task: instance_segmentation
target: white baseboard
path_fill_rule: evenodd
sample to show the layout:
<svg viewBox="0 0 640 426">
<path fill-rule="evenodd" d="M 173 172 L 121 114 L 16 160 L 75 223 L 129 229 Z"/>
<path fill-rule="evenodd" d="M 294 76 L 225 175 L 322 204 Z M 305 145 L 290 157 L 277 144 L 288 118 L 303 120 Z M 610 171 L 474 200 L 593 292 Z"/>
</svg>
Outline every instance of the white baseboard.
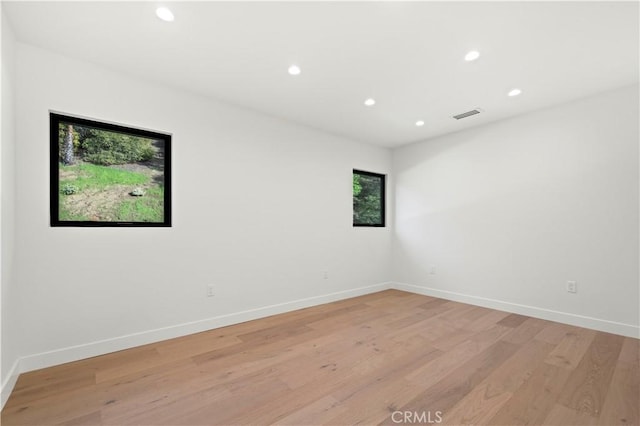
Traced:
<svg viewBox="0 0 640 426">
<path fill-rule="evenodd" d="M 533 317 L 577 326 L 635 338 L 640 338 L 640 327 L 633 325 L 616 322 L 590 317 L 552 310 L 481 297 L 468 295 L 449 291 L 403 283 L 392 283 L 390 288 L 470 304 Z"/>
<path fill-rule="evenodd" d="M 202 320 L 117 337 L 25 356 L 20 359 L 18 372 L 21 373 L 74 361 L 173 338 L 179 337 L 226 326 L 322 304 L 381 291 L 390 288 L 391 283 L 380 283 L 374 285 L 307 298 L 214 317 Z"/>
<path fill-rule="evenodd" d="M 20 361 L 18 358 L 13 364 L 5 380 L 1 385 L 0 391 L 0 410 L 3 408 L 9 397 L 17 381 L 18 377 L 20 373 Z"/>
</svg>

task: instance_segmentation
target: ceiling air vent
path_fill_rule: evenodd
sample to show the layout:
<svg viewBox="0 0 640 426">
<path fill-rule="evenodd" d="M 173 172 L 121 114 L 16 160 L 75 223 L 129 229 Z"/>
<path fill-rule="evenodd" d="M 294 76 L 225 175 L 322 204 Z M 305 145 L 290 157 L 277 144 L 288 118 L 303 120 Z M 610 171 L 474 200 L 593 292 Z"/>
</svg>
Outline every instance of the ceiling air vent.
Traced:
<svg viewBox="0 0 640 426">
<path fill-rule="evenodd" d="M 475 115 L 480 113 L 482 110 L 478 108 L 475 109 L 470 111 L 469 111 L 453 116 L 456 120 L 458 120 Z"/>
</svg>

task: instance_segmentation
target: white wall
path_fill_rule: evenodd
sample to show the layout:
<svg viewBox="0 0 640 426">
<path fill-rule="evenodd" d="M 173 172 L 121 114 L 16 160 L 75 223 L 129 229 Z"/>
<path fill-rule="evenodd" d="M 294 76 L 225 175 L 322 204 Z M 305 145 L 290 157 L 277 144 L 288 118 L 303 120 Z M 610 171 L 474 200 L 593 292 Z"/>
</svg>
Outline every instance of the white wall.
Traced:
<svg viewBox="0 0 640 426">
<path fill-rule="evenodd" d="M 344 139 L 143 81 L 17 43 L 16 146 L 16 246 L 16 282 L 20 290 L 22 370 L 26 370 L 299 307 L 378 290 L 390 277 L 390 229 L 353 229 L 352 224 L 351 172 L 354 167 L 388 174 L 391 160 L 389 151 Z M 49 109 L 173 134 L 173 228 L 49 228 L 49 166 L 48 117 Z M 215 298 L 206 298 L 206 284 L 215 284 Z M 326 269 L 330 279 L 322 279 Z"/>
<path fill-rule="evenodd" d="M 17 377 L 18 348 L 16 338 L 18 331 L 17 307 L 15 305 L 15 283 L 13 279 L 14 221 L 14 150 L 15 140 L 14 117 L 14 46 L 15 42 L 13 33 L 4 15 L 0 11 L 2 26 L 1 104 L 0 179 L 0 192 L 1 196 L 0 205 L 0 285 L 1 332 L 0 347 L 0 375 L 1 391 L 0 406 L 3 405 Z"/>
<path fill-rule="evenodd" d="M 394 251 L 394 278 L 404 284 L 401 288 L 610 331 L 638 336 L 639 306 L 638 236 L 639 232 L 639 133 L 638 86 L 633 86 L 401 148 L 393 151 L 396 200 Z M 567 280 L 578 281 L 578 293 L 569 295 L 565 288 Z"/>
</svg>

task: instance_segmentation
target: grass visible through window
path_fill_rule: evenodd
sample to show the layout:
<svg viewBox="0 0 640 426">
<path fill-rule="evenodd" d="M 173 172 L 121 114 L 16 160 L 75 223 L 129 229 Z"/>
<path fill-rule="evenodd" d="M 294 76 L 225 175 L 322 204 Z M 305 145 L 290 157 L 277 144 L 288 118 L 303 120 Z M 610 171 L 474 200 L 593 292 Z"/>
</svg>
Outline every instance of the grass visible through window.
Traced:
<svg viewBox="0 0 640 426">
<path fill-rule="evenodd" d="M 162 222 L 163 216 L 164 184 L 154 179 L 153 171 L 139 164 L 135 166 L 136 171 L 128 170 L 121 168 L 127 166 L 105 166 L 86 163 L 82 163 L 70 166 L 60 165 L 60 189 L 61 195 L 59 209 L 61 220 L 83 221 L 85 220 L 127 222 L 131 221 L 150 222 Z M 134 197 L 129 194 L 137 188 L 141 188 L 144 192 L 144 197 Z"/>
</svg>

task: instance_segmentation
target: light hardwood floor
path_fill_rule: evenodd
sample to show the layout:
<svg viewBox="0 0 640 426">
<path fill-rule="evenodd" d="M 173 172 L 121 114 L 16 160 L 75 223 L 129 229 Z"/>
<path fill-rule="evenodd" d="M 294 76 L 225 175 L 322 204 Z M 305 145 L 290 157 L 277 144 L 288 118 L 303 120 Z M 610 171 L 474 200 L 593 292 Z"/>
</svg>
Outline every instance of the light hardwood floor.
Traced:
<svg viewBox="0 0 640 426">
<path fill-rule="evenodd" d="M 539 424 L 568 425 L 638 425 L 640 367 L 639 340 L 419 295 L 390 290 L 118 352 L 21 375 L 1 415 L 2 425 L 126 425 L 193 425 L 278 424 L 282 425 L 421 424 L 473 424 L 504 425 Z"/>
</svg>

